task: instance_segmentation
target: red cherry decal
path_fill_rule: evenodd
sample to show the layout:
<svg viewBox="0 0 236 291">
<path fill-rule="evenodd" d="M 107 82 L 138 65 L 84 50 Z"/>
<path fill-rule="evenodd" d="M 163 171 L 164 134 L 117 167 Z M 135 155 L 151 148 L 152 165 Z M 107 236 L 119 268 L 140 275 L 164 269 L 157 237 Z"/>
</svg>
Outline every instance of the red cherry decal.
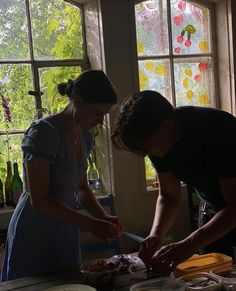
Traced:
<svg viewBox="0 0 236 291">
<path fill-rule="evenodd" d="M 182 43 L 183 41 L 183 36 L 182 35 L 178 36 L 177 41 L 177 42 Z"/>
<path fill-rule="evenodd" d="M 199 82 L 201 80 L 201 76 L 199 75 L 195 75 L 194 78 L 196 82 Z"/>
<path fill-rule="evenodd" d="M 185 42 L 185 46 L 188 47 L 190 47 L 192 43 L 191 42 L 190 40 L 186 40 Z"/>
<path fill-rule="evenodd" d="M 176 47 L 174 51 L 176 52 L 174 53 L 179 53 L 180 51 L 180 47 Z"/>
</svg>

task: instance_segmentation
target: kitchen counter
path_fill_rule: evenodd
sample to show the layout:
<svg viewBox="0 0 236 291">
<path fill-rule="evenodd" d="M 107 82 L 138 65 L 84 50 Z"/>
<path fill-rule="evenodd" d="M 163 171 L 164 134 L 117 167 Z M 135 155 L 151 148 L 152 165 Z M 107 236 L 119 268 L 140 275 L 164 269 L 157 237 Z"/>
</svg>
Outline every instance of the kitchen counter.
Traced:
<svg viewBox="0 0 236 291">
<path fill-rule="evenodd" d="M 34 276 L 22 278 L 2 283 L 0 283 L 0 291 L 14 290 L 21 291 L 42 291 L 48 288 L 64 284 L 88 284 L 83 276 L 77 268 L 73 269 L 55 272 L 50 274 Z M 138 271 L 135 275 L 135 280 L 131 278 L 130 274 L 124 274 L 117 277 L 111 285 L 93 286 L 99 291 L 129 291 L 131 285 L 139 281 L 138 277 L 142 278 L 144 275 L 142 270 L 139 274 Z"/>
</svg>

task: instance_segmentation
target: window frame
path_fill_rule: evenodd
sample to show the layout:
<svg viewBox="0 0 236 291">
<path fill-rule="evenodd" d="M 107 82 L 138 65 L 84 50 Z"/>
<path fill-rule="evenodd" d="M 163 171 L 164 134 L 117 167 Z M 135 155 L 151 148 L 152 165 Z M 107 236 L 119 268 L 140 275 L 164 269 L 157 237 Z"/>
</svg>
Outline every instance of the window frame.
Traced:
<svg viewBox="0 0 236 291">
<path fill-rule="evenodd" d="M 87 29 L 89 25 L 88 18 L 87 4 L 91 3 L 91 0 L 62 0 L 65 2 L 80 8 L 81 25 L 83 44 L 83 58 L 77 59 L 63 59 L 41 60 L 35 60 L 34 56 L 33 37 L 31 26 L 30 0 L 24 0 L 25 5 L 27 21 L 28 42 L 30 55 L 30 59 L 25 60 L 25 59 L 16 60 L 8 59 L 6 60 L 0 59 L 0 64 L 27 64 L 31 67 L 32 85 L 32 90 L 28 92 L 34 99 L 36 114 L 35 120 L 43 117 L 43 113 L 44 109 L 42 105 L 42 100 L 41 96 L 43 95 L 40 89 L 40 78 L 39 71 L 41 68 L 45 68 L 77 66 L 81 68 L 81 71 L 87 70 L 92 67 L 96 68 L 98 64 L 93 64 L 93 55 L 95 55 L 94 50 L 92 56 L 88 41 L 90 41 L 90 33 Z M 114 187 L 113 182 L 113 174 L 111 164 L 112 164 L 111 149 L 109 134 L 110 134 L 109 115 L 104 117 L 104 123 L 101 130 L 99 130 L 100 138 L 95 137 L 95 150 L 99 143 L 101 144 L 101 150 L 108 156 L 107 160 L 108 168 L 105 179 L 102 175 L 100 177 L 102 181 L 104 192 L 102 191 L 97 195 L 113 192 Z M 23 135 L 26 129 L 17 129 L 9 130 L 0 130 L 0 137 L 4 138 L 5 137 L 18 134 L 19 135 Z M 98 12 L 98 8 L 96 5 L 96 14 L 100 29 L 101 22 L 100 15 Z M 101 143 L 101 139 L 105 139 L 107 140 Z M 99 164 L 103 169 L 103 164 Z M 103 50 L 101 46 L 99 50 Z M 101 37 L 100 33 L 97 34 Z M 103 172 L 106 172 L 104 168 Z M 99 54 L 102 59 L 103 57 Z M 96 69 L 100 69 L 100 67 Z"/>
<path fill-rule="evenodd" d="M 43 118 L 43 112 L 42 101 L 41 97 L 43 94 L 40 90 L 40 83 L 39 70 L 40 68 L 63 67 L 76 66 L 81 67 L 82 72 L 83 71 L 90 68 L 90 64 L 89 59 L 87 53 L 86 36 L 85 29 L 84 10 L 82 5 L 76 1 L 72 0 L 62 0 L 79 8 L 81 13 L 82 36 L 83 40 L 83 45 L 84 59 L 68 59 L 59 60 L 61 59 L 51 60 L 35 60 L 34 56 L 33 39 L 31 23 L 30 4 L 30 0 L 25 0 L 25 7 L 27 22 L 28 40 L 30 56 L 30 59 L 15 60 L 9 59 L 5 60 L 0 58 L 0 65 L 5 64 L 27 64 L 31 66 L 32 82 L 33 87 L 31 92 L 29 90 L 28 94 L 33 96 L 34 98 L 36 114 L 37 119 Z M 15 129 L 6 131 L 0 130 L 0 136 L 5 135 L 20 134 L 24 133 L 26 129 L 24 130 Z"/>
<path fill-rule="evenodd" d="M 75 6 L 80 9 L 81 25 L 83 44 L 82 48 L 83 52 L 83 58 L 77 59 L 57 59 L 37 60 L 34 56 L 33 39 L 31 23 L 30 0 L 24 0 L 24 5 L 27 28 L 29 52 L 29 59 L 0 59 L 0 65 L 28 65 L 30 66 L 32 82 L 32 90 L 25 93 L 27 96 L 27 93 L 34 98 L 34 105 L 35 115 L 30 122 L 30 123 L 34 121 L 43 117 L 44 109 L 42 105 L 42 94 L 41 90 L 39 70 L 42 68 L 65 67 L 80 67 L 82 71 L 90 69 L 90 63 L 87 51 L 86 31 L 85 18 L 84 5 L 81 4 L 74 0 L 62 0 L 67 3 Z M 8 160 L 9 156 L 9 138 L 13 137 L 17 137 L 23 136 L 27 128 L 23 128 L 21 129 L 17 128 L 9 129 L 6 125 L 6 129 L 0 130 L 0 136 L 3 140 L 4 144 L 6 141 Z M 1 176 L 5 175 L 3 172 Z M 21 168 L 18 170 L 21 172 Z"/>
</svg>

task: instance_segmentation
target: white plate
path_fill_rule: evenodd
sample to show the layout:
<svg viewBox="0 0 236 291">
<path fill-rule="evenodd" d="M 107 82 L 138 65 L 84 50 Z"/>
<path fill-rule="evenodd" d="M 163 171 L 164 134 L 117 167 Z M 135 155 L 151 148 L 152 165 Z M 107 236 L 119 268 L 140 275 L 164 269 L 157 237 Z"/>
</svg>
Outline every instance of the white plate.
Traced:
<svg viewBox="0 0 236 291">
<path fill-rule="evenodd" d="M 43 291 L 96 291 L 96 289 L 94 289 L 94 288 L 87 285 L 77 284 L 67 284 L 63 285 L 60 285 L 48 288 Z"/>
</svg>

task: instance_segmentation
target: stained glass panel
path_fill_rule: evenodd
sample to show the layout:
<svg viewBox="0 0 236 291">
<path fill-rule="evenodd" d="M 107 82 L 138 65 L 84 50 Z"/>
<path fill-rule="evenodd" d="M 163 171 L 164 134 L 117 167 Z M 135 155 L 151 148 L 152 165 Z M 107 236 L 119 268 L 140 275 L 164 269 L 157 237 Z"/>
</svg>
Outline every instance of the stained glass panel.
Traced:
<svg viewBox="0 0 236 291">
<path fill-rule="evenodd" d="M 175 88 L 176 94 L 176 105 L 179 106 L 183 105 L 204 106 L 212 107 L 215 105 L 213 101 L 214 92 L 213 89 L 213 73 L 212 58 L 195 58 L 193 59 L 179 59 L 174 61 Z"/>
<path fill-rule="evenodd" d="M 210 44 L 209 13 L 209 9 L 206 8 L 197 4 L 190 3 L 186 1 L 171 0 L 171 18 L 172 30 L 173 52 L 175 54 L 194 54 L 209 53 L 211 50 Z"/>
<path fill-rule="evenodd" d="M 139 75 L 140 89 L 143 90 L 153 90 L 157 91 L 163 95 L 169 100 L 171 100 L 171 95 L 170 70 L 170 63 L 168 59 L 163 59 L 159 60 L 149 60 L 141 61 L 141 60 L 138 62 L 139 66 Z"/>
<path fill-rule="evenodd" d="M 166 0 L 148 0 L 136 5 L 135 8 L 136 26 L 137 46 L 138 56 L 158 55 L 165 55 L 169 53 L 168 37 L 167 16 L 167 7 Z"/>
</svg>

